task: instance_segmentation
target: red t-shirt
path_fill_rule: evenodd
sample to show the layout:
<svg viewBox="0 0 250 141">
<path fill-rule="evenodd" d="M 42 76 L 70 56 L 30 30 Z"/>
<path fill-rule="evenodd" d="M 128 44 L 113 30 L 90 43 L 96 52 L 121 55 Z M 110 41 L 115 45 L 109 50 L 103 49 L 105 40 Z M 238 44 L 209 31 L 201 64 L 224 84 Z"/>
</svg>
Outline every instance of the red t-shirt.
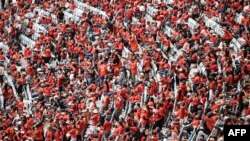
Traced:
<svg viewBox="0 0 250 141">
<path fill-rule="evenodd" d="M 78 130 L 74 128 L 70 130 L 70 137 L 72 138 L 76 138 L 78 134 Z"/>
<path fill-rule="evenodd" d="M 107 65 L 104 65 L 104 64 L 100 66 L 99 67 L 98 71 L 99 69 L 99 74 L 102 78 L 103 77 L 107 75 Z"/>
<path fill-rule="evenodd" d="M 105 121 L 105 122 L 103 126 L 104 131 L 109 132 L 111 131 L 112 125 L 110 121 Z"/>
</svg>

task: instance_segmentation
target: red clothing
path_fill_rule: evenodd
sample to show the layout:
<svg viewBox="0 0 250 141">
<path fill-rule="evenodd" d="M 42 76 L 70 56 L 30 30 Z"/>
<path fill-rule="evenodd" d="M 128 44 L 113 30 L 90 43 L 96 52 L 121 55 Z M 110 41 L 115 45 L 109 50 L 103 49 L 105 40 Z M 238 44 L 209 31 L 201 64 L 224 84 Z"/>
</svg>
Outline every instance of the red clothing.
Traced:
<svg viewBox="0 0 250 141">
<path fill-rule="evenodd" d="M 223 38 L 229 40 L 231 40 L 232 39 L 232 35 L 228 30 L 224 30 L 224 34 Z"/>
<path fill-rule="evenodd" d="M 103 128 L 105 132 L 111 132 L 112 125 L 110 121 L 105 121 L 103 125 Z"/>
<path fill-rule="evenodd" d="M 213 118 L 208 118 L 206 115 L 204 118 L 206 122 L 206 124 L 209 130 L 212 131 L 215 125 L 215 121 L 216 122 Z"/>
<path fill-rule="evenodd" d="M 115 104 L 116 109 L 122 109 L 123 107 L 122 101 L 121 100 L 117 100 L 116 99 Z"/>
<path fill-rule="evenodd" d="M 107 74 L 107 65 L 103 64 L 104 65 L 99 66 L 98 71 L 99 69 L 99 74 L 101 77 L 105 77 Z"/>
<path fill-rule="evenodd" d="M 114 135 L 117 136 L 121 135 L 123 131 L 123 127 L 122 126 L 118 126 L 115 130 Z"/>
<path fill-rule="evenodd" d="M 130 63 L 130 70 L 132 75 L 138 74 L 137 73 L 137 61 L 134 61 Z"/>
<path fill-rule="evenodd" d="M 70 137 L 72 138 L 76 138 L 78 134 L 78 130 L 76 128 L 72 128 L 74 129 L 71 129 L 69 133 L 70 133 Z"/>
<path fill-rule="evenodd" d="M 138 51 L 139 47 L 138 46 L 137 40 L 135 36 L 133 36 L 130 40 L 129 42 L 130 46 L 132 52 L 134 52 Z"/>
<path fill-rule="evenodd" d="M 185 107 L 181 106 L 179 110 L 177 112 L 177 116 L 181 119 L 182 119 L 187 115 L 187 111 Z"/>
<path fill-rule="evenodd" d="M 99 123 L 100 116 L 98 115 L 100 114 L 94 114 L 92 117 L 92 125 L 95 126 Z"/>
<path fill-rule="evenodd" d="M 53 139 L 53 135 L 52 131 L 48 130 L 46 134 L 46 141 L 52 141 Z"/>
</svg>

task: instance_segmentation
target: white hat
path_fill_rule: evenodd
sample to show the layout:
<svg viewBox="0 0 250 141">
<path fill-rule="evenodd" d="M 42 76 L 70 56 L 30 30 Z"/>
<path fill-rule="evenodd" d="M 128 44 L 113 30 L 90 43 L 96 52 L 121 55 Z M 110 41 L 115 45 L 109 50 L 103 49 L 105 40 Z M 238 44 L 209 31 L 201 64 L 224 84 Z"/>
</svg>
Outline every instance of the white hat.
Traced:
<svg viewBox="0 0 250 141">
<path fill-rule="evenodd" d="M 39 51 L 40 50 L 36 48 L 32 49 L 35 51 Z"/>
<path fill-rule="evenodd" d="M 38 72 L 42 71 L 42 69 L 40 68 L 38 68 L 37 71 Z"/>
<path fill-rule="evenodd" d="M 229 119 L 229 117 L 227 116 L 225 116 L 224 119 L 225 120 Z"/>
<path fill-rule="evenodd" d="M 87 110 L 85 109 L 80 112 L 84 113 L 88 111 Z"/>
<path fill-rule="evenodd" d="M 66 4 L 65 4 L 66 9 L 67 8 L 71 5 L 67 2 Z"/>
<path fill-rule="evenodd" d="M 97 109 L 94 109 L 93 112 L 95 114 L 99 113 Z"/>
</svg>

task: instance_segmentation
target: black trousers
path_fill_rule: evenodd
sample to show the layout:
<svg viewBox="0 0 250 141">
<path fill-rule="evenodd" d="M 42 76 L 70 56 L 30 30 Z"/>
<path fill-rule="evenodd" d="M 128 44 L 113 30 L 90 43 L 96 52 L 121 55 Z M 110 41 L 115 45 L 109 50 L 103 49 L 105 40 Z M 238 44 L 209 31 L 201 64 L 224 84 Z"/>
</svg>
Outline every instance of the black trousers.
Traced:
<svg viewBox="0 0 250 141">
<path fill-rule="evenodd" d="M 0 75 L 0 84 L 2 84 L 4 80 L 3 77 L 4 79 L 3 75 Z"/>
<path fill-rule="evenodd" d="M 2 8 L 4 8 L 5 2 L 5 0 L 1 0 Z"/>
<path fill-rule="evenodd" d="M 21 85 L 17 87 L 17 92 L 20 96 L 22 94 L 23 90 L 23 85 Z"/>
</svg>

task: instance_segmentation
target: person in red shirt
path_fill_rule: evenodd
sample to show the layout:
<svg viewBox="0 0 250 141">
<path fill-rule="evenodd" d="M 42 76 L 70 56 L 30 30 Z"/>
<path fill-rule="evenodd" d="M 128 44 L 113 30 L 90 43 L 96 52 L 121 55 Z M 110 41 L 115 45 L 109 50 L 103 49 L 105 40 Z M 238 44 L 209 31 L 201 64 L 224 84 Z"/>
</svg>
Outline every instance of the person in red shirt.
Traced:
<svg viewBox="0 0 250 141">
<path fill-rule="evenodd" d="M 130 48 L 132 52 L 134 52 L 138 51 L 139 48 L 136 37 L 135 35 L 132 35 L 129 40 Z"/>
<path fill-rule="evenodd" d="M 117 137 L 123 134 L 124 128 L 122 123 L 121 122 L 117 122 L 116 128 L 114 132 L 114 136 Z"/>
<path fill-rule="evenodd" d="M 105 64 L 103 61 L 99 67 L 98 66 L 98 71 L 100 78 L 101 83 L 103 83 L 103 81 L 106 76 L 108 72 L 108 68 L 106 64 Z"/>
<path fill-rule="evenodd" d="M 111 132 L 112 126 L 112 125 L 109 118 L 106 118 L 106 119 L 103 125 L 104 135 L 105 140 L 108 140 L 109 137 Z"/>
<path fill-rule="evenodd" d="M 134 57 L 130 63 L 130 70 L 132 79 L 135 79 L 135 75 L 137 74 L 137 67 L 138 69 L 137 64 L 137 60 L 135 60 Z"/>
<path fill-rule="evenodd" d="M 78 130 L 77 129 L 75 125 L 74 126 L 69 132 L 71 140 L 69 141 L 77 141 Z"/>
<path fill-rule="evenodd" d="M 53 141 L 53 133 L 51 128 L 49 128 L 46 133 L 45 138 L 46 141 Z"/>
<path fill-rule="evenodd" d="M 100 115 L 97 109 L 95 109 L 94 111 L 93 109 L 93 114 L 91 118 L 92 122 L 93 127 L 94 126 L 97 126 L 99 124 L 100 116 Z"/>
<path fill-rule="evenodd" d="M 28 47 L 27 46 L 24 50 L 24 56 L 27 60 L 28 59 L 31 57 L 32 53 L 31 49 Z"/>
<path fill-rule="evenodd" d="M 123 107 L 123 102 L 121 97 L 117 95 L 115 97 L 115 102 L 114 100 L 115 104 L 115 108 L 114 119 L 117 121 L 119 121 L 119 116 L 121 115 Z"/>
<path fill-rule="evenodd" d="M 51 56 L 51 50 L 48 48 L 47 47 L 43 53 L 43 56 L 42 57 L 44 58 L 44 62 L 47 63 L 49 63 Z"/>
<path fill-rule="evenodd" d="M 215 117 L 213 117 L 212 113 L 209 113 L 203 117 L 206 123 L 206 125 L 210 132 L 213 130 L 216 122 Z"/>
<path fill-rule="evenodd" d="M 33 133 L 33 138 L 37 141 L 43 141 L 44 140 L 43 133 L 40 131 L 42 130 L 40 130 L 36 127 L 34 132 Z"/>
</svg>

